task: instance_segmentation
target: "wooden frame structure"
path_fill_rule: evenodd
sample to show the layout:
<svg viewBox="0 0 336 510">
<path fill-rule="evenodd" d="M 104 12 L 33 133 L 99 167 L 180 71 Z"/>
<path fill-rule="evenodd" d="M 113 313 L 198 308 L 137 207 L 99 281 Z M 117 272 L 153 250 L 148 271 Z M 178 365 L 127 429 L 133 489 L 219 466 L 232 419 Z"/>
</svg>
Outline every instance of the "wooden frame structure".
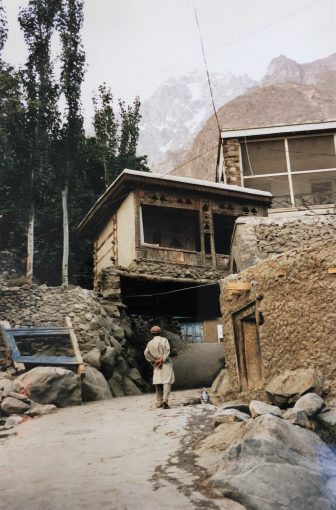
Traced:
<svg viewBox="0 0 336 510">
<path fill-rule="evenodd" d="M 52 366 L 62 366 L 70 368 L 75 368 L 79 376 L 84 376 L 85 372 L 84 364 L 75 333 L 70 318 L 66 317 L 65 321 L 66 327 L 59 327 L 23 328 L 11 329 L 0 325 L 1 334 L 10 357 L 16 369 L 20 369 L 21 365 Z M 74 352 L 74 356 L 50 356 L 28 355 L 22 355 L 16 342 L 20 337 L 30 338 L 32 342 L 36 337 L 41 339 L 45 336 L 56 339 L 61 336 L 68 337 Z"/>
</svg>

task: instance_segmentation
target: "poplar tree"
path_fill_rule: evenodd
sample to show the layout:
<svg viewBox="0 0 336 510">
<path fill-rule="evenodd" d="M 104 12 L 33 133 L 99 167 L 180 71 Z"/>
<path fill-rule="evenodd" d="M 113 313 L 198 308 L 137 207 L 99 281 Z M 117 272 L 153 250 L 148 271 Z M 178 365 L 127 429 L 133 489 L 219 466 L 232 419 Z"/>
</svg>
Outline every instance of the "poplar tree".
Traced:
<svg viewBox="0 0 336 510">
<path fill-rule="evenodd" d="M 139 136 L 139 123 L 141 119 L 140 109 L 141 105 L 139 97 L 136 97 L 132 105 L 126 105 L 125 101 L 119 100 L 119 123 L 113 109 L 113 97 L 110 88 L 104 83 L 99 88 L 99 94 L 93 97 L 94 111 L 94 125 L 97 144 L 100 155 L 100 159 L 103 166 L 105 187 L 106 187 L 126 168 L 144 171 L 149 171 L 147 164 L 147 156 L 137 156 L 137 147 Z"/>
<path fill-rule="evenodd" d="M 85 72 L 85 56 L 80 33 L 83 23 L 83 0 L 62 0 L 59 21 L 59 30 L 62 47 L 61 60 L 61 91 L 64 95 L 66 104 L 65 120 L 61 134 L 62 143 L 64 150 L 64 163 L 60 168 L 63 220 L 63 246 L 62 269 L 62 283 L 68 286 L 69 240 L 68 201 L 69 185 L 75 181 L 80 146 L 84 139 L 83 124 L 83 118 L 81 110 L 81 87 Z"/>
<path fill-rule="evenodd" d="M 30 207 L 27 234 L 27 280 L 32 282 L 33 274 L 35 211 L 36 202 L 43 201 L 46 190 L 50 185 L 52 174 L 49 156 L 53 132 L 58 122 L 57 106 L 58 90 L 54 80 L 53 67 L 51 60 L 51 39 L 54 32 L 57 16 L 60 6 L 60 0 L 29 0 L 28 7 L 21 9 L 19 13 L 19 21 L 28 49 L 28 58 L 23 75 L 27 107 L 27 134 L 29 142 L 30 162 Z"/>
<path fill-rule="evenodd" d="M 2 0 L 0 2 L 0 57 L 1 59 L 1 54 L 4 46 L 7 39 L 8 31 L 8 27 L 6 14 L 4 9 Z"/>
<path fill-rule="evenodd" d="M 106 189 L 112 180 L 113 180 L 116 168 L 118 145 L 118 123 L 115 116 L 113 108 L 113 98 L 111 90 L 104 82 L 103 84 L 99 86 L 98 95 L 93 97 L 94 113 L 94 117 L 93 122 L 97 141 L 100 153 L 104 171 L 104 180 Z"/>
</svg>

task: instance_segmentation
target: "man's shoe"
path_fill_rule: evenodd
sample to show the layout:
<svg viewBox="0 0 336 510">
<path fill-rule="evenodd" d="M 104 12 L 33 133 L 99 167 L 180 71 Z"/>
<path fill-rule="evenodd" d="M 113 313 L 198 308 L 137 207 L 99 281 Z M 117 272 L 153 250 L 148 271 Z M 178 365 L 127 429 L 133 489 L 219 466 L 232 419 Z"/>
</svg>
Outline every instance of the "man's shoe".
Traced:
<svg viewBox="0 0 336 510">
<path fill-rule="evenodd" d="M 170 407 L 167 402 L 163 402 L 162 407 L 165 409 L 170 409 Z"/>
<path fill-rule="evenodd" d="M 163 402 L 157 402 L 156 404 L 156 408 L 162 408 L 163 406 Z"/>
</svg>

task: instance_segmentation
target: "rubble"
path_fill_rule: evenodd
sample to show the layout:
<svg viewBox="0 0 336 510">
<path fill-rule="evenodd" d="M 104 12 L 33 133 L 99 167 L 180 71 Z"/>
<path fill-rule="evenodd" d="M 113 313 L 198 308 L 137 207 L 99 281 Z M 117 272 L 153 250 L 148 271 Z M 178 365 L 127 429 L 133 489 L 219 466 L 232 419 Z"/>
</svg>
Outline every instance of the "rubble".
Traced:
<svg viewBox="0 0 336 510">
<path fill-rule="evenodd" d="M 281 418 L 281 411 L 279 407 L 255 400 L 250 401 L 249 409 L 252 417 L 255 418 L 259 416 L 267 414 L 271 414 L 275 416 L 280 416 Z"/>
<path fill-rule="evenodd" d="M 324 380 L 322 372 L 318 369 L 314 368 L 300 368 L 295 370 L 287 370 L 282 373 L 271 381 L 266 387 L 265 390 L 268 397 L 271 402 L 280 406 L 296 402 L 300 397 L 309 392 L 313 392 L 319 395 L 321 394 Z"/>
<path fill-rule="evenodd" d="M 320 412 L 324 406 L 323 400 L 320 396 L 315 393 L 307 393 L 298 400 L 297 401 L 294 406 L 294 409 L 300 409 L 306 412 L 308 417 L 314 416 Z"/>
</svg>

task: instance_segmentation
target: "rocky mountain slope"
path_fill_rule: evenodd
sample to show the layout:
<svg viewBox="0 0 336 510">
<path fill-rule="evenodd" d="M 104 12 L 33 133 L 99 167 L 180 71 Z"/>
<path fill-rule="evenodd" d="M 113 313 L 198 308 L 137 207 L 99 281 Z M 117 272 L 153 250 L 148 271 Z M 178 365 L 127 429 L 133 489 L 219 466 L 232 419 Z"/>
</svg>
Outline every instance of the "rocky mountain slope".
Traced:
<svg viewBox="0 0 336 510">
<path fill-rule="evenodd" d="M 196 71 L 186 75 L 168 80 L 160 86 L 150 98 L 142 103 L 142 118 L 140 126 L 139 154 L 148 154 L 150 164 L 154 166 L 167 151 L 174 150 L 190 145 L 193 137 L 203 126 L 213 111 L 206 73 Z M 211 75 L 215 103 L 218 108 L 257 83 L 246 75 L 240 76 L 235 76 L 231 73 Z"/>
<path fill-rule="evenodd" d="M 282 56 L 275 59 L 271 62 L 266 74 L 259 85 L 251 88 L 243 94 L 227 103 L 217 111 L 221 129 L 229 129 L 282 124 L 331 120 L 336 118 L 336 90 L 334 85 L 336 81 L 336 54 L 329 57 L 307 64 L 299 64 L 294 61 Z M 190 148 L 185 148 L 179 151 L 168 151 L 161 160 L 158 166 L 161 172 L 171 172 L 177 175 L 190 176 L 211 180 L 215 180 L 215 174 L 219 133 L 215 119 L 213 115 L 196 136 Z"/>
</svg>

